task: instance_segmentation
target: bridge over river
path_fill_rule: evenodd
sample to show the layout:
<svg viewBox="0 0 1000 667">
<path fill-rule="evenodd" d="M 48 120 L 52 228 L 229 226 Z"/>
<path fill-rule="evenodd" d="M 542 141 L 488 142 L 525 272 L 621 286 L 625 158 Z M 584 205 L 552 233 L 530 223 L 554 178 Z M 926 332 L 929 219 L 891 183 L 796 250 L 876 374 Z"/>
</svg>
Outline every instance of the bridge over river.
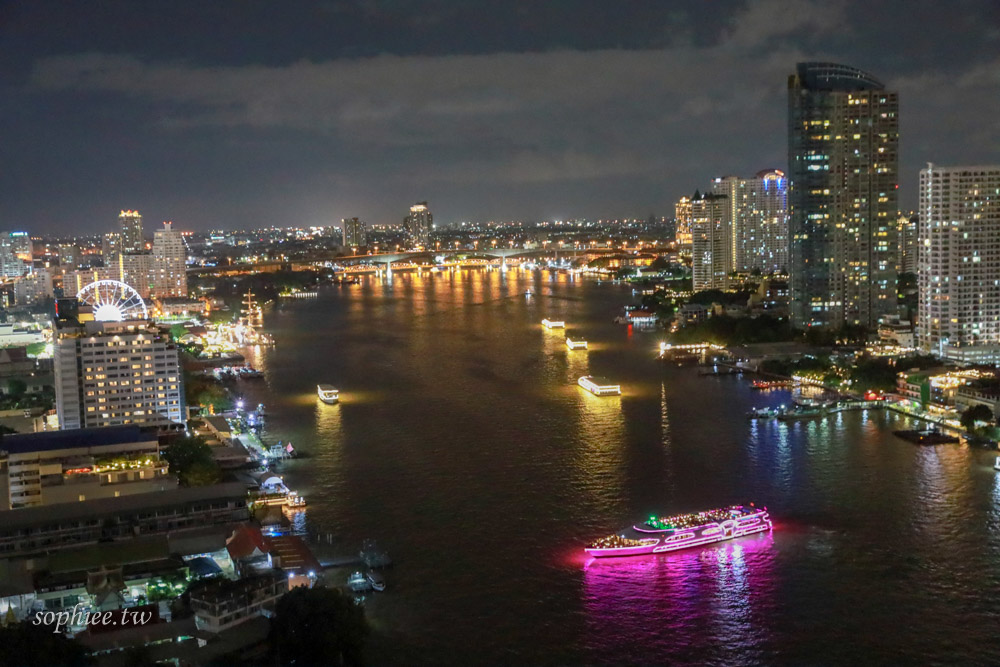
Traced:
<svg viewBox="0 0 1000 667">
<path fill-rule="evenodd" d="M 307 258 L 232 264 L 213 267 L 196 267 L 188 269 L 188 275 L 234 275 L 252 272 L 275 272 L 283 270 L 302 270 L 326 267 L 340 268 L 346 272 L 361 272 L 392 269 L 403 270 L 421 267 L 427 268 L 439 265 L 451 266 L 516 265 L 532 260 L 551 259 L 585 259 L 589 261 L 602 257 L 615 256 L 634 258 L 637 252 L 649 252 L 652 257 L 653 250 L 633 248 L 592 248 L 557 249 L 491 248 L 480 250 L 419 250 L 350 255 L 342 255 L 332 252 L 315 255 Z"/>
</svg>

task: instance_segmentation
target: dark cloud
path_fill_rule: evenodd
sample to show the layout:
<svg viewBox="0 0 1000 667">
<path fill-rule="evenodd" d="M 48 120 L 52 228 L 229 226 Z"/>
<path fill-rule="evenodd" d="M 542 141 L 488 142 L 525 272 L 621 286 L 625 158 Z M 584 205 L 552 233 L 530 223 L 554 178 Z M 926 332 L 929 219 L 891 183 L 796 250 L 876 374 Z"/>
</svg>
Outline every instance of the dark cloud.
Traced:
<svg viewBox="0 0 1000 667">
<path fill-rule="evenodd" d="M 1000 94 L 1000 60 L 970 53 L 965 61 L 897 62 L 898 53 L 864 47 L 872 32 L 855 3 L 762 1 L 743 5 L 712 3 L 712 17 L 673 14 L 654 26 L 642 24 L 646 48 L 556 48 L 449 53 L 440 43 L 430 54 L 413 47 L 367 56 L 223 59 L 103 48 L 33 58 L 9 103 L 0 102 L 0 117 L 25 130 L 45 128 L 43 136 L 19 136 L 7 151 L 26 171 L 1 181 L 0 216 L 32 229 L 75 223 L 92 232 L 108 225 L 96 212 L 134 206 L 191 227 L 321 223 L 354 214 L 379 222 L 397 222 L 411 200 L 429 199 L 440 220 L 667 214 L 674 200 L 719 174 L 748 174 L 785 163 L 785 79 L 799 59 L 833 59 L 869 69 L 902 94 L 903 202 L 912 202 L 916 170 L 925 162 L 994 161 L 1000 131 L 995 110 Z M 430 3 L 431 11 L 414 13 L 410 3 L 332 3 L 329 16 L 405 25 L 417 32 L 476 25 L 462 4 Z M 552 23 L 553 5 L 541 4 L 537 13 L 514 12 L 533 34 Z M 587 32 L 582 21 L 563 11 L 565 22 Z M 983 25 L 979 39 L 988 43 L 996 26 Z M 56 163 L 60 154 L 72 157 L 75 164 Z M 907 3 L 918 14 L 924 3 Z"/>
</svg>

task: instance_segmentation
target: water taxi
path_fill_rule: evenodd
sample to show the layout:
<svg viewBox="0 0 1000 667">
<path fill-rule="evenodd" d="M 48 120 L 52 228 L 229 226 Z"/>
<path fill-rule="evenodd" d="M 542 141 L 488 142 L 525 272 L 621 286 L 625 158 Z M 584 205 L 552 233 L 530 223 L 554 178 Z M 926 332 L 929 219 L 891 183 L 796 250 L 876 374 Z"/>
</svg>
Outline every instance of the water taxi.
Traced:
<svg viewBox="0 0 1000 667">
<path fill-rule="evenodd" d="M 696 546 L 722 541 L 772 530 L 772 525 L 766 508 L 757 508 L 752 504 L 748 506 L 737 505 L 702 512 L 658 518 L 654 516 L 644 523 L 636 525 L 620 534 L 611 535 L 594 541 L 585 548 L 586 553 L 596 558 L 632 556 L 669 552 Z"/>
<path fill-rule="evenodd" d="M 585 389 L 597 396 L 621 395 L 621 387 L 617 384 L 613 384 L 605 378 L 593 376 L 583 376 L 578 379 L 578 384 Z"/>
<path fill-rule="evenodd" d="M 1000 471 L 1000 456 L 998 456 L 995 461 L 994 465 L 994 469 Z"/>
<path fill-rule="evenodd" d="M 542 320 L 541 324 L 548 329 L 565 328 L 565 321 L 550 320 L 546 318 Z"/>
<path fill-rule="evenodd" d="M 588 344 L 586 340 L 573 340 L 567 336 L 566 343 L 567 347 L 571 350 L 582 349 L 588 349 Z"/>
<path fill-rule="evenodd" d="M 324 384 L 319 384 L 317 387 L 318 398 L 325 403 L 330 404 L 336 404 L 339 400 L 339 390 L 330 385 Z"/>
</svg>

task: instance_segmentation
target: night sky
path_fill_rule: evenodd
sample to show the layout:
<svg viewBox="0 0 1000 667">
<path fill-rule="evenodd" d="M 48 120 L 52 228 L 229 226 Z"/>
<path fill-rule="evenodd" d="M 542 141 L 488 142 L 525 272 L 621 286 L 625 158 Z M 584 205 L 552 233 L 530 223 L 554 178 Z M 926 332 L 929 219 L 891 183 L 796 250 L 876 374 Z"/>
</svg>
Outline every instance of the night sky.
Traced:
<svg viewBox="0 0 1000 667">
<path fill-rule="evenodd" d="M 399 223 L 413 201 L 428 200 L 437 222 L 672 215 L 674 201 L 720 175 L 746 175 L 786 164 L 786 80 L 798 60 L 830 60 L 866 69 L 900 94 L 901 206 L 915 206 L 918 171 L 928 160 L 945 165 L 1000 163 L 1000 8 L 993 0 L 800 2 L 528 1 L 192 2 L 181 1 L 61 2 L 7 0 L 0 7 L 0 229 L 23 229 L 34 234 L 90 234 L 112 229 L 120 208 L 137 208 L 150 226 L 169 218 L 185 230 L 327 224 L 355 215 L 374 223 Z"/>
</svg>

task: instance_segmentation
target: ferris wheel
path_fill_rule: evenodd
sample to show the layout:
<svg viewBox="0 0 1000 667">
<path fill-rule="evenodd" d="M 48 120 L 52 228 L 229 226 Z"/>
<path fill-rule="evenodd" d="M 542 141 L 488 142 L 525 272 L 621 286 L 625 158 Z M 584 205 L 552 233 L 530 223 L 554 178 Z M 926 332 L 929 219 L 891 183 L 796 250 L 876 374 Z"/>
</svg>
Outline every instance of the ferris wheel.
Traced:
<svg viewBox="0 0 1000 667">
<path fill-rule="evenodd" d="M 98 321 L 118 321 L 140 319 L 148 319 L 148 311 L 145 303 L 135 289 L 123 282 L 112 280 L 100 280 L 84 286 L 77 294 L 77 299 L 81 302 L 92 306 L 94 310 L 94 319 Z"/>
</svg>

